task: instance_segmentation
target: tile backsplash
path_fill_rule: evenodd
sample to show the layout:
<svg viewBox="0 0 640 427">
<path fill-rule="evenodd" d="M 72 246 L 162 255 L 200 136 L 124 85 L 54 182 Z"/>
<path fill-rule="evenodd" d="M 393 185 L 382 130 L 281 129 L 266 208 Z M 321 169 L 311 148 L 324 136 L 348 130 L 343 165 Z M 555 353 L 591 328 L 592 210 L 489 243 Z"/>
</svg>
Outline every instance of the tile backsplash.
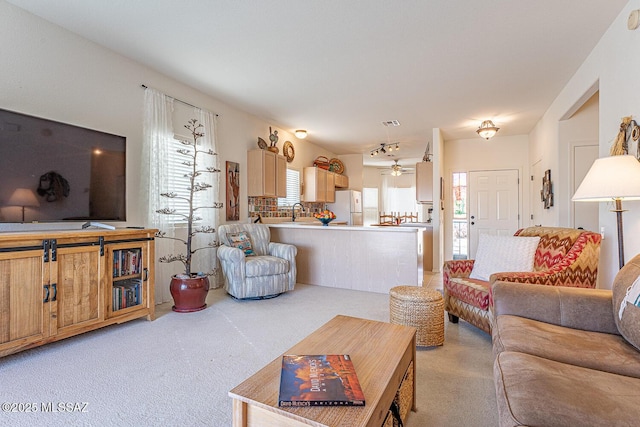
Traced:
<svg viewBox="0 0 640 427">
<path fill-rule="evenodd" d="M 292 207 L 278 207 L 278 198 L 266 197 L 248 197 L 248 203 L 249 217 L 255 219 L 259 215 L 263 217 L 290 217 L 292 212 Z M 301 202 L 305 208 L 305 212 L 300 211 L 299 207 L 296 207 L 296 217 L 312 217 L 314 213 L 319 212 L 325 208 L 325 204 L 321 202 Z"/>
</svg>

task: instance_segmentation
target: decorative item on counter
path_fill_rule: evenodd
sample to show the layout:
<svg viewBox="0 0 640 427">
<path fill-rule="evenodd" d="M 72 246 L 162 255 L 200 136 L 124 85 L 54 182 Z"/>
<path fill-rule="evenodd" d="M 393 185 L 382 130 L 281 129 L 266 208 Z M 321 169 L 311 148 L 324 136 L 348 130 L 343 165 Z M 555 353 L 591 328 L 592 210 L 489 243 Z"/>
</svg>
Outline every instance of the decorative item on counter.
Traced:
<svg viewBox="0 0 640 427">
<path fill-rule="evenodd" d="M 270 145 L 267 149 L 275 153 L 279 153 L 279 150 L 277 146 L 278 138 L 278 132 L 279 131 L 275 130 L 273 132 L 271 127 L 269 127 L 270 136 L 269 137 L 270 141 Z"/>
<path fill-rule="evenodd" d="M 289 163 L 293 161 L 295 156 L 295 151 L 293 145 L 290 141 L 285 141 L 284 145 L 283 146 L 283 154 L 286 158 L 287 162 L 289 162 Z"/>
<path fill-rule="evenodd" d="M 264 150 L 268 148 L 268 145 L 265 140 L 260 137 L 258 137 L 258 143 L 259 148 Z"/>
<path fill-rule="evenodd" d="M 328 226 L 330 222 L 336 218 L 335 214 L 331 211 L 326 209 L 322 211 L 314 214 L 314 217 L 319 220 L 322 224 L 324 226 Z"/>
</svg>

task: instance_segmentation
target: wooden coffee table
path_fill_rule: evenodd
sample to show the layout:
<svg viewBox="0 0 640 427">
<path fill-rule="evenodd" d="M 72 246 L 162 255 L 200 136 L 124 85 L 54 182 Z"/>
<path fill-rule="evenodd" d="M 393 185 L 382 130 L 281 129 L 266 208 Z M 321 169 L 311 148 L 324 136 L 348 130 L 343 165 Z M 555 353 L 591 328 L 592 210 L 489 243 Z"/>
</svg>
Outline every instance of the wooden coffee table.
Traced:
<svg viewBox="0 0 640 427">
<path fill-rule="evenodd" d="M 382 426 L 397 391 L 410 364 L 415 365 L 415 328 L 375 321 L 338 315 L 283 354 L 350 354 L 365 396 L 366 405 L 362 407 L 278 407 L 278 400 L 281 366 L 281 355 L 228 393 L 233 400 L 233 426 L 277 426 L 281 427 L 304 426 Z M 415 368 L 412 370 L 411 409 L 415 411 Z"/>
</svg>

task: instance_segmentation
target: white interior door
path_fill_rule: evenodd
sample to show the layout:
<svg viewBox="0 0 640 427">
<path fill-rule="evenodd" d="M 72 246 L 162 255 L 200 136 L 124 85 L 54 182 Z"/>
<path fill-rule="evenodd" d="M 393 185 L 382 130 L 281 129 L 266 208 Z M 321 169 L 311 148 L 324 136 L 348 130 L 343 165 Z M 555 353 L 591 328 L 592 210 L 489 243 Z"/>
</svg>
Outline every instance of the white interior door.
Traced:
<svg viewBox="0 0 640 427">
<path fill-rule="evenodd" d="M 543 177 L 542 164 L 541 160 L 539 160 L 531 166 L 531 175 L 529 183 L 530 187 L 530 207 L 529 226 L 542 225 L 541 220 L 542 217 L 543 203 L 541 199 L 542 177 Z"/>
<path fill-rule="evenodd" d="M 573 175 L 573 179 L 571 197 L 575 192 L 593 163 L 599 157 L 599 148 L 596 141 L 594 145 L 577 145 L 573 146 L 572 155 Z M 572 211 L 571 226 L 574 228 L 581 228 L 595 232 L 599 232 L 599 203 L 571 202 L 572 206 Z"/>
<path fill-rule="evenodd" d="M 474 259 L 477 247 L 478 237 L 481 233 L 496 235 L 512 235 L 519 228 L 519 186 L 517 170 L 495 170 L 491 171 L 470 171 L 469 176 L 469 251 L 470 259 Z"/>
</svg>

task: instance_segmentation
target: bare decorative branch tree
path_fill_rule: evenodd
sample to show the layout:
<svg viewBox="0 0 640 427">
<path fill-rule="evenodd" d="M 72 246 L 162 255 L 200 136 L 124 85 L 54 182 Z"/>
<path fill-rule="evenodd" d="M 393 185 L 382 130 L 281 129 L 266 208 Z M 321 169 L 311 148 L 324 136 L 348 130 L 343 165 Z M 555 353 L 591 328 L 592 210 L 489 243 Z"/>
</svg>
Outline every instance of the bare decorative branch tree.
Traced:
<svg viewBox="0 0 640 427">
<path fill-rule="evenodd" d="M 205 225 L 194 228 L 194 223 L 203 219 L 196 214 L 199 209 L 221 209 L 224 203 L 214 202 L 212 206 L 194 206 L 195 193 L 212 190 L 212 184 L 198 179 L 211 174 L 220 173 L 219 169 L 212 167 L 198 168 L 198 155 L 217 156 L 211 149 L 205 150 L 198 148 L 198 140 L 204 136 L 203 127 L 196 119 L 191 119 L 184 127 L 192 133 L 192 141 L 184 140 L 180 142 L 186 147 L 176 150 L 179 154 L 184 155 L 186 160 L 181 163 L 191 168 L 190 172 L 183 176 L 189 178 L 189 184 L 187 196 L 175 192 L 161 193 L 161 196 L 171 199 L 180 199 L 187 202 L 189 208 L 188 213 L 179 212 L 171 208 L 163 208 L 156 210 L 157 214 L 174 215 L 184 218 L 187 223 L 187 232 L 186 239 L 173 236 L 167 236 L 165 231 L 157 231 L 156 237 L 179 241 L 186 245 L 185 252 L 180 254 L 170 254 L 159 258 L 159 262 L 168 263 L 179 261 L 183 263 L 185 270 L 184 274 L 186 278 L 192 277 L 191 264 L 193 254 L 201 250 L 214 248 L 218 246 L 218 242 L 214 239 L 209 242 L 207 246 L 192 248 L 193 237 L 198 234 L 212 234 L 217 231 L 213 226 Z M 206 275 L 213 275 L 216 271 L 210 271 Z"/>
</svg>

